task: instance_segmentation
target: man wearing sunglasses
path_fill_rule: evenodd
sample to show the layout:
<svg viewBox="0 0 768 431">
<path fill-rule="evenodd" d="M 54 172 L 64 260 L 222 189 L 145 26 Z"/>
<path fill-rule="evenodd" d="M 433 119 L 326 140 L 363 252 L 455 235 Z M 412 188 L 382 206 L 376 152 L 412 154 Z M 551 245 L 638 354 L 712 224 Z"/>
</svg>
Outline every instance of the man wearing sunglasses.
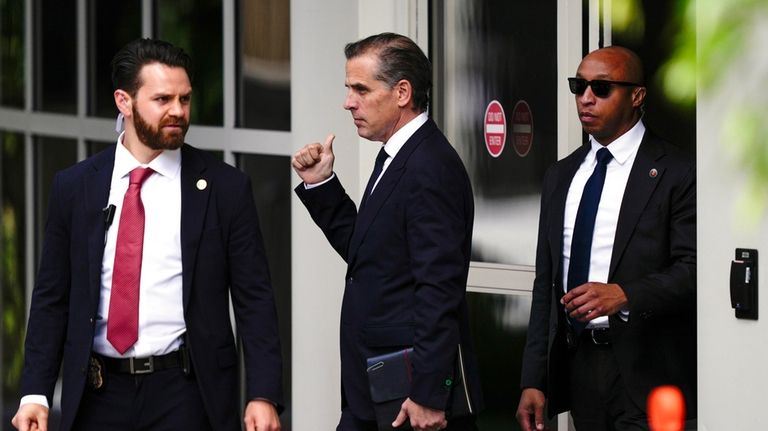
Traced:
<svg viewBox="0 0 768 431">
<path fill-rule="evenodd" d="M 582 60 L 575 77 L 568 79 L 583 129 L 590 141 L 548 169 L 543 185 L 535 279 L 527 343 L 523 359 L 521 397 L 516 417 L 524 430 L 543 430 L 545 405 L 550 416 L 570 410 L 577 430 L 647 430 L 646 399 L 653 387 L 672 384 L 680 388 L 685 396 L 687 417 L 695 417 L 696 388 L 696 232 L 695 167 L 693 161 L 647 129 L 642 120 L 645 91 L 641 61 L 634 52 L 617 46 L 593 51 Z"/>
</svg>

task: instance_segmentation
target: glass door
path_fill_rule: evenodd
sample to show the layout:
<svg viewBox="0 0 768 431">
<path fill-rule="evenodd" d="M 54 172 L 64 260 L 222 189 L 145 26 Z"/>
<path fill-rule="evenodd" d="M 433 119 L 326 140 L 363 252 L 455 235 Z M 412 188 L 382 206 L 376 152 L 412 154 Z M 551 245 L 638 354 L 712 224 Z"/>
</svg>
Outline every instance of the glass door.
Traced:
<svg viewBox="0 0 768 431">
<path fill-rule="evenodd" d="M 430 56 L 433 62 L 435 86 L 432 99 L 431 114 L 463 159 L 473 185 L 475 201 L 475 219 L 471 270 L 468 300 L 472 329 L 480 366 L 486 409 L 478 418 L 479 429 L 519 430 L 514 414 L 520 395 L 519 380 L 531 302 L 530 292 L 533 279 L 541 185 L 545 170 L 557 160 L 558 76 L 557 1 L 553 0 L 534 2 L 495 0 L 447 1 L 433 1 L 430 5 Z M 517 274 L 499 281 L 493 274 Z M 554 419 L 549 429 L 558 429 Z"/>
</svg>

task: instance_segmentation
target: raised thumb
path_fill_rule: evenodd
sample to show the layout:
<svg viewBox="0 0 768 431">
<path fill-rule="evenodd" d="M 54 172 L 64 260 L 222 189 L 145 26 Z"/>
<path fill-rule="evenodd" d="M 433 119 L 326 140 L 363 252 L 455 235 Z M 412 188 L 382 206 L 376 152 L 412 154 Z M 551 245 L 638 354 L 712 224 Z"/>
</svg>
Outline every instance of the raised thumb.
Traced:
<svg viewBox="0 0 768 431">
<path fill-rule="evenodd" d="M 323 148 L 323 152 L 328 151 L 333 154 L 333 150 L 332 145 L 335 138 L 335 134 L 331 133 L 326 138 L 322 146 Z"/>
</svg>

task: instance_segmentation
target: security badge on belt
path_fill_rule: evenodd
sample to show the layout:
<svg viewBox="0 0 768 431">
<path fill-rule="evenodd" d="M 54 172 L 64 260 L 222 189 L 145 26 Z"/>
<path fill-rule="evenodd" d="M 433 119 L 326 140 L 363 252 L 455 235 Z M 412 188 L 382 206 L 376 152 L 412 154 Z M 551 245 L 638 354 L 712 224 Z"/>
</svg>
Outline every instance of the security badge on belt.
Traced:
<svg viewBox="0 0 768 431">
<path fill-rule="evenodd" d="M 88 382 L 90 386 L 93 390 L 97 390 L 101 389 L 104 385 L 105 381 L 105 369 L 104 364 L 101 358 L 96 357 L 92 355 L 89 361 Z"/>
</svg>

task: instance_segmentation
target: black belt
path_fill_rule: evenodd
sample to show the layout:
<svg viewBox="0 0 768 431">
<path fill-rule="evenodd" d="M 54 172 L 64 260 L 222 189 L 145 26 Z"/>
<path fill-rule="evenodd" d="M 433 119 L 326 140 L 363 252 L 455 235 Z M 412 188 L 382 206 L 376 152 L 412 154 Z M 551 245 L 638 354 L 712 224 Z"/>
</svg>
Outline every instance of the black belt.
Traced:
<svg viewBox="0 0 768 431">
<path fill-rule="evenodd" d="M 596 328 L 592 329 L 585 329 L 583 335 L 586 339 L 591 341 L 594 345 L 607 345 L 611 344 L 611 338 L 610 328 Z"/>
<path fill-rule="evenodd" d="M 184 354 L 179 350 L 164 355 L 144 357 L 140 358 L 114 358 L 93 354 L 102 360 L 107 371 L 115 373 L 132 374 L 147 374 L 162 370 L 173 368 L 185 367 Z"/>
</svg>

